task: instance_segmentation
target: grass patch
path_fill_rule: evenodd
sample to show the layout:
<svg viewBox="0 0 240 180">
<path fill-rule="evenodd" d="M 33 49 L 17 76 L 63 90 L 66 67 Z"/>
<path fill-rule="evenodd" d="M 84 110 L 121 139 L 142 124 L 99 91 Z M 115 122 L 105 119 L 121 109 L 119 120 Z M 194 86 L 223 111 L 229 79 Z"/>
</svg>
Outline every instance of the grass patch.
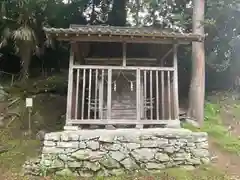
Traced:
<svg viewBox="0 0 240 180">
<path fill-rule="evenodd" d="M 201 167 L 195 170 L 191 171 L 190 171 L 178 168 L 174 168 L 162 171 L 161 173 L 141 174 L 128 175 L 115 177 L 102 177 L 90 178 L 86 179 L 73 177 L 57 177 L 57 176 L 49 178 L 49 179 L 56 180 L 74 180 L 78 179 L 85 180 L 127 180 L 125 179 L 132 180 L 159 180 L 157 179 L 166 180 L 216 180 L 214 179 L 221 180 L 228 180 L 228 178 L 221 172 L 211 167 Z"/>
<path fill-rule="evenodd" d="M 3 170 L 9 170 L 12 172 L 19 172 L 19 171 L 27 158 L 30 157 L 36 157 L 37 155 L 38 149 L 40 145 L 40 144 L 38 141 L 34 140 L 13 140 L 3 141 L 8 138 L 4 138 L 0 141 L 2 146 L 6 147 L 6 148 L 10 150 L 6 152 L 0 154 L 0 169 Z"/>
<path fill-rule="evenodd" d="M 232 136 L 228 130 L 222 123 L 220 114 L 221 108 L 222 107 L 218 104 L 206 103 L 205 108 L 205 117 L 204 124 L 202 128 L 198 129 L 188 124 L 183 125 L 184 127 L 193 131 L 202 131 L 207 132 L 212 139 L 213 139 L 214 143 L 224 150 L 225 150 L 232 153 L 240 154 L 240 139 L 237 137 Z"/>
</svg>

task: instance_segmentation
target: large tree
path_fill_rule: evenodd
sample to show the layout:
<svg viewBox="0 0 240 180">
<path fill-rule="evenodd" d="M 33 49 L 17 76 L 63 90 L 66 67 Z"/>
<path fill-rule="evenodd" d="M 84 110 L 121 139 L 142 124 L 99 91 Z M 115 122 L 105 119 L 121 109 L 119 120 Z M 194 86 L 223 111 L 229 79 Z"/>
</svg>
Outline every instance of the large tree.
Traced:
<svg viewBox="0 0 240 180">
<path fill-rule="evenodd" d="M 205 89 L 205 55 L 204 42 L 194 42 L 192 46 L 192 76 L 189 95 L 189 110 L 188 115 L 192 118 L 196 119 L 196 120 L 200 125 L 203 123 L 204 119 L 204 111 Z M 194 0 L 193 3 L 193 33 L 197 34 L 204 35 L 204 18 L 205 0 Z"/>
</svg>

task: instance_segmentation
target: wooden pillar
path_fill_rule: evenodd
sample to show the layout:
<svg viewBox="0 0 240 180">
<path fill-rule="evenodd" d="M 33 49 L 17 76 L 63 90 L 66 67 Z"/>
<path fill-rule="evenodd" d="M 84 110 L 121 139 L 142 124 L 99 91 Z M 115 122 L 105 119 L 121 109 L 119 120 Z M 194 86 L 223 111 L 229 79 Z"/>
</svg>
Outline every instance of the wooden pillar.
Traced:
<svg viewBox="0 0 240 180">
<path fill-rule="evenodd" d="M 173 93 L 174 99 L 173 97 L 174 103 L 174 120 L 178 120 L 179 118 L 179 102 L 178 85 L 178 65 L 177 52 L 178 54 L 177 49 L 177 44 L 174 44 L 173 47 L 173 64 L 174 68 L 173 81 Z"/>
<path fill-rule="evenodd" d="M 70 126 L 71 124 L 67 121 L 71 120 L 72 106 L 73 84 L 73 70 L 74 56 L 73 45 L 72 43 L 70 49 L 69 66 L 68 82 L 68 86 L 67 101 L 66 118 L 66 126 Z"/>
<path fill-rule="evenodd" d="M 189 105 L 188 116 L 193 119 L 197 121 L 200 125 L 202 125 L 204 120 L 204 113 L 205 81 L 205 59 L 204 42 L 193 42 L 192 49 L 192 76 L 189 94 Z M 204 35 L 204 25 L 201 23 L 204 21 L 205 1 L 206 0 L 194 0 L 193 3 L 193 33 L 195 34 Z"/>
<path fill-rule="evenodd" d="M 140 69 L 137 69 L 136 72 L 136 111 L 137 109 L 136 116 L 136 120 L 140 123 L 136 125 L 136 128 L 141 129 L 143 128 L 143 125 L 141 123 L 141 73 Z"/>
</svg>

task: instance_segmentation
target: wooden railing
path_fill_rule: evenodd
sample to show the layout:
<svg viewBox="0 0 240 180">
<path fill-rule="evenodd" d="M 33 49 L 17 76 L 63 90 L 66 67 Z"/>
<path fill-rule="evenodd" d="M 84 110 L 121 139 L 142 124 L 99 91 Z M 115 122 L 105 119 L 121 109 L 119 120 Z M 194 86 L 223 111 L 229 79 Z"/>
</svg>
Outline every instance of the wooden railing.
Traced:
<svg viewBox="0 0 240 180">
<path fill-rule="evenodd" d="M 72 65 L 69 76 L 73 80 L 69 83 L 67 116 L 67 120 L 66 124 L 72 124 L 81 125 L 85 124 L 106 125 L 110 124 L 115 125 L 119 124 L 126 125 L 136 125 L 143 126 L 141 125 L 161 124 L 165 120 L 174 120 L 178 119 L 177 108 L 178 110 L 177 92 L 174 91 L 174 86 L 175 80 L 173 82 L 175 70 L 173 67 L 137 67 L 129 66 L 125 67 L 121 66 L 104 66 Z M 117 82 L 116 78 L 119 77 L 119 73 L 122 73 L 123 78 L 125 78 L 127 83 L 129 86 L 129 99 L 124 100 L 130 104 L 125 105 L 120 103 L 117 105 L 119 109 L 115 108 L 113 102 L 122 102 L 119 98 L 123 97 L 125 92 L 118 96 L 117 101 L 116 98 L 117 90 L 116 86 L 127 89 L 122 82 Z M 130 118 L 127 116 L 118 117 L 114 112 L 119 112 L 124 114 L 125 110 L 135 115 Z"/>
</svg>

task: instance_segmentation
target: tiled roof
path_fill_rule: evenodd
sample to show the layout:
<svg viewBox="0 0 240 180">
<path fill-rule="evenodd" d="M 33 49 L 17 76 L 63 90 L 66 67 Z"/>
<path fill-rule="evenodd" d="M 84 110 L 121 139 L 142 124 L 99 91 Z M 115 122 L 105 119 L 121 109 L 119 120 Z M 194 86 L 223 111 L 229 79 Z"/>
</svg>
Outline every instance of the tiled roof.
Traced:
<svg viewBox="0 0 240 180">
<path fill-rule="evenodd" d="M 85 35 L 91 35 L 112 36 L 122 36 L 147 37 L 151 37 L 173 39 L 177 39 L 188 41 L 203 41 L 204 37 L 203 36 L 190 33 L 183 33 L 169 32 L 156 29 L 155 29 L 151 27 L 126 27 L 106 26 L 102 26 L 84 25 L 86 26 L 80 25 L 71 25 L 70 28 L 46 28 L 45 26 L 44 30 L 46 34 L 55 36 L 68 35 L 72 37 L 72 36 Z"/>
</svg>

